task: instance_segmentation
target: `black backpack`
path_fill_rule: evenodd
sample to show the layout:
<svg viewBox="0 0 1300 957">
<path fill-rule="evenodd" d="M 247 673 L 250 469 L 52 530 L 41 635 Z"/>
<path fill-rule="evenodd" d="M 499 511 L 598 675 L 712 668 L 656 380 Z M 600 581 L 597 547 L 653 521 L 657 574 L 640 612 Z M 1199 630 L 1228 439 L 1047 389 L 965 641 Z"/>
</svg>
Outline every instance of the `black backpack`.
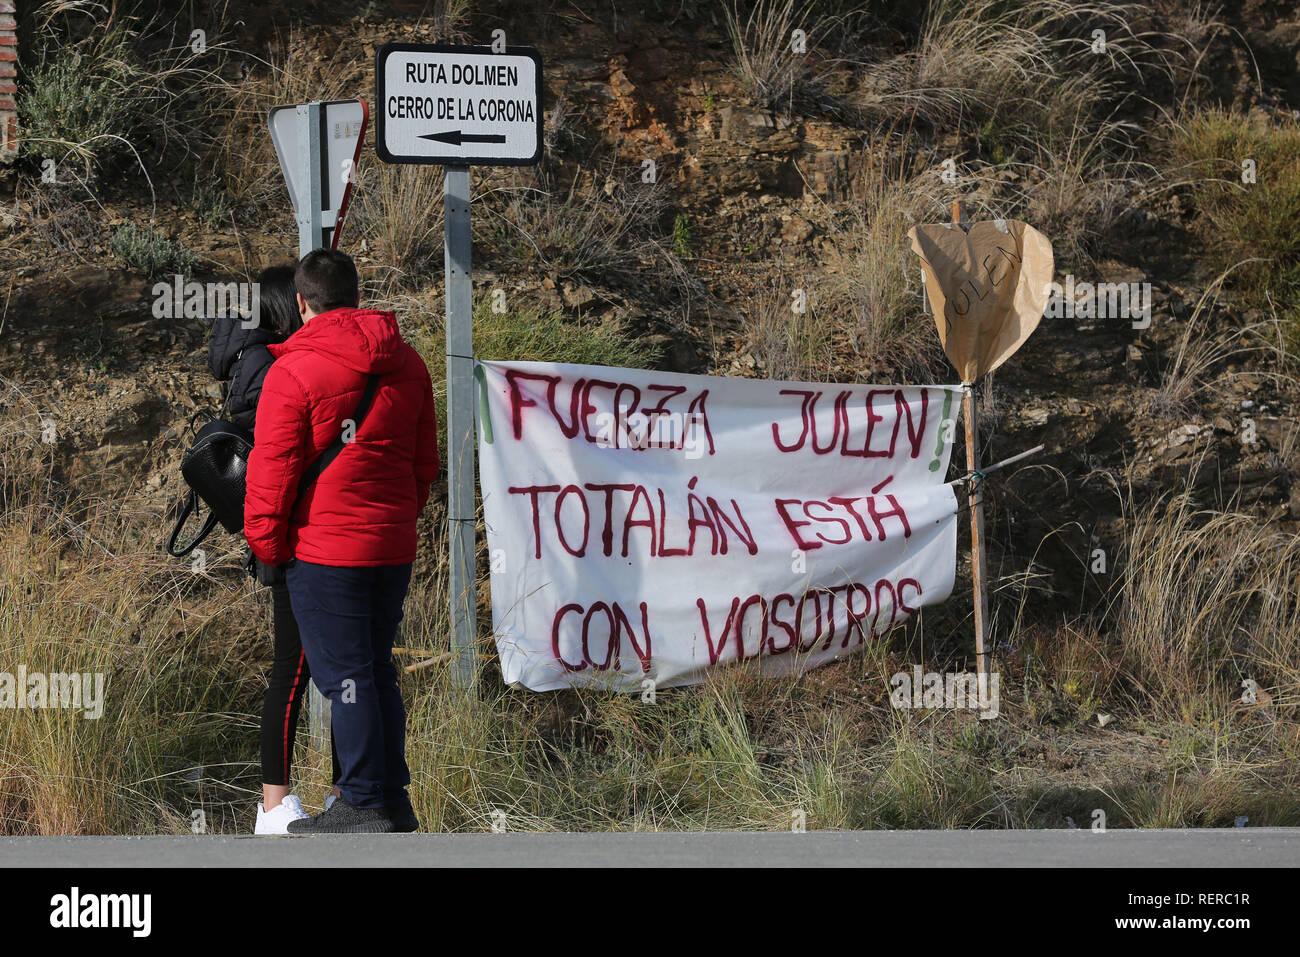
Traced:
<svg viewBox="0 0 1300 957">
<path fill-rule="evenodd" d="M 230 533 L 243 531 L 247 467 L 253 444 L 253 433 L 204 411 L 210 421 L 199 429 L 191 446 L 182 459 L 180 471 L 191 491 L 166 543 L 166 552 L 175 557 L 183 557 L 200 544 L 219 523 Z M 295 509 L 303 494 L 342 450 L 345 444 L 341 433 L 303 473 L 291 512 Z M 189 516 L 198 513 L 199 499 L 209 508 L 209 514 L 195 537 L 183 546 L 177 546 L 177 540 Z M 368 411 L 378 387 L 379 375 L 371 374 L 352 419 L 358 431 Z"/>
</svg>

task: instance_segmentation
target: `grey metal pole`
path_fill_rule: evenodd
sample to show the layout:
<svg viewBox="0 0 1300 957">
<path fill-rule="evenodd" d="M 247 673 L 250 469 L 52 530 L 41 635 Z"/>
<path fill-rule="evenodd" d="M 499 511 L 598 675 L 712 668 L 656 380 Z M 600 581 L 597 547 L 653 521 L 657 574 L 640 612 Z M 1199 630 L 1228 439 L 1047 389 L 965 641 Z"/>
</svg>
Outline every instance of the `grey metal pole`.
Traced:
<svg viewBox="0 0 1300 957">
<path fill-rule="evenodd" d="M 477 676 L 475 539 L 476 519 L 474 484 L 475 477 L 472 283 L 471 270 L 470 179 L 469 166 L 449 166 L 445 168 L 444 187 L 447 400 L 447 436 L 446 463 L 448 479 L 449 573 L 452 653 L 454 657 L 453 680 L 458 687 L 472 689 Z"/>
<path fill-rule="evenodd" d="M 298 209 L 299 245 L 299 259 L 323 245 L 322 216 L 323 203 L 320 159 L 323 146 L 320 135 L 320 122 L 321 106 L 319 102 L 296 106 L 300 143 L 306 146 L 299 156 L 302 183 L 308 184 L 304 207 Z M 309 701 L 309 728 L 314 741 L 321 750 L 327 749 L 330 723 L 330 703 L 313 682 L 310 686 Z"/>
</svg>

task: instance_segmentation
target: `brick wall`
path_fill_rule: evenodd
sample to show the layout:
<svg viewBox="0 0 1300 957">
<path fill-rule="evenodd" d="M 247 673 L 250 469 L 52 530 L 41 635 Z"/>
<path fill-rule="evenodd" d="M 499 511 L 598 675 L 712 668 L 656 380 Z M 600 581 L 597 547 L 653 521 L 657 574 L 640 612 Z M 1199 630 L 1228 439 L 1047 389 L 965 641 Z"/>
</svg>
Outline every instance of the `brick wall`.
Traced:
<svg viewBox="0 0 1300 957">
<path fill-rule="evenodd" d="M 17 28 L 14 3 L 10 0 L 0 0 L 0 162 L 10 162 L 17 156 L 16 74 L 17 70 Z"/>
</svg>

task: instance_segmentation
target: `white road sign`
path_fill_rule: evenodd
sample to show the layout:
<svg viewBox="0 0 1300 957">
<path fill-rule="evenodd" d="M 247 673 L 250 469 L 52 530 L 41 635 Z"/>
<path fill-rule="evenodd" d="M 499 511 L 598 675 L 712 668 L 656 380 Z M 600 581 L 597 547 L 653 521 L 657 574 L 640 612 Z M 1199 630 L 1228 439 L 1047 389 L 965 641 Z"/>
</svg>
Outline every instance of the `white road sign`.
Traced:
<svg viewBox="0 0 1300 957">
<path fill-rule="evenodd" d="M 462 165 L 534 165 L 540 160 L 542 148 L 541 56 L 534 48 L 506 47 L 503 53 L 494 53 L 491 47 L 430 44 L 388 43 L 376 53 L 376 151 L 381 159 L 390 163 Z"/>
<path fill-rule="evenodd" d="M 321 227 L 331 248 L 336 247 L 338 231 L 346 211 L 369 117 L 369 107 L 363 99 L 324 102 L 319 104 L 318 139 L 320 146 L 313 173 L 320 183 Z M 306 171 L 312 164 L 304 159 L 309 155 L 310 143 L 304 141 L 304 132 L 311 132 L 300 119 L 297 105 L 273 107 L 269 112 L 269 124 L 275 150 L 287 184 L 295 213 L 301 215 L 308 202 L 312 185 Z"/>
</svg>

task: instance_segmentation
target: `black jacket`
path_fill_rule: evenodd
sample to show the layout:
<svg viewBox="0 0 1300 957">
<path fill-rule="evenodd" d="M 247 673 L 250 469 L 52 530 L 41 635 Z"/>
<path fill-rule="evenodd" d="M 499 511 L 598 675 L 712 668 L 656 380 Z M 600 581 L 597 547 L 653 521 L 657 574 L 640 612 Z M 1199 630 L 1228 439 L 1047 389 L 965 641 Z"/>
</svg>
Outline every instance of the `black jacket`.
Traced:
<svg viewBox="0 0 1300 957">
<path fill-rule="evenodd" d="M 234 424 L 252 431 L 254 427 L 256 408 L 265 375 L 273 360 L 266 346 L 281 340 L 279 336 L 261 327 L 244 328 L 239 317 L 220 317 L 213 320 L 209 351 L 209 362 L 212 373 L 220 381 L 229 380 L 226 397 L 226 418 Z"/>
</svg>

